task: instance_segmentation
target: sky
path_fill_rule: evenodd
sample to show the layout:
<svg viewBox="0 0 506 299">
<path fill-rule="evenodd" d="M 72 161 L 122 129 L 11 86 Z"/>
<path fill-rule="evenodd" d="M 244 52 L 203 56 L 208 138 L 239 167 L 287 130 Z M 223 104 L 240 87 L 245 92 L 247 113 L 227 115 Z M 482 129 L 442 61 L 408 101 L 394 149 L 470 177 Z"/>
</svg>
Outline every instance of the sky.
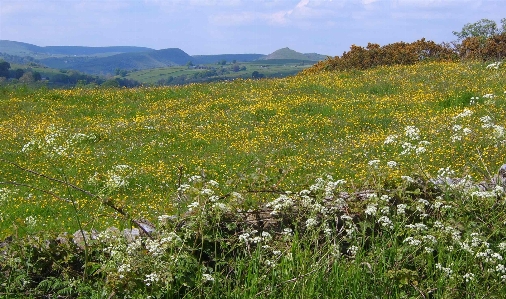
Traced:
<svg viewBox="0 0 506 299">
<path fill-rule="evenodd" d="M 398 41 L 412 42 L 422 38 L 440 43 L 457 40 L 452 31 L 460 31 L 465 24 L 473 23 L 485 18 L 495 21 L 499 26 L 501 18 L 506 18 L 506 0 L 0 0 L 0 39 L 23 42 L 43 46 L 138 46 L 156 49 L 179 48 L 191 55 L 216 54 L 269 54 L 276 50 L 286 47 L 302 53 L 317 53 L 332 56 L 341 55 L 353 45 L 366 46 L 368 42 L 384 45 Z"/>
</svg>

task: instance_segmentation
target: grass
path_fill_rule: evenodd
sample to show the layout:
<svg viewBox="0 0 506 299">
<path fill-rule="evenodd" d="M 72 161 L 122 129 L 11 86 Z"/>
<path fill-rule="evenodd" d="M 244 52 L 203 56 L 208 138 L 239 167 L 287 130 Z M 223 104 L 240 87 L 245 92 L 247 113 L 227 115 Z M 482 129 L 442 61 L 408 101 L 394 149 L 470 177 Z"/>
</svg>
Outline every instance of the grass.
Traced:
<svg viewBox="0 0 506 299">
<path fill-rule="evenodd" d="M 231 179 L 245 185 L 248 177 L 265 177 L 282 190 L 305 184 L 324 172 L 345 179 L 367 184 L 368 161 L 376 159 L 398 161 L 400 166 L 391 173 L 391 177 L 420 171 L 420 164 L 427 173 L 435 173 L 439 168 L 451 165 L 461 174 L 481 175 L 476 168 L 485 160 L 493 171 L 504 162 L 504 154 L 493 144 L 480 149 L 472 136 L 457 146 L 448 146 L 448 140 L 453 134 L 449 120 L 466 108 L 476 110 L 476 117 L 491 113 L 499 125 L 503 116 L 503 83 L 498 76 L 478 65 L 446 64 L 429 64 L 410 67 L 391 67 L 347 74 L 326 73 L 310 77 L 294 77 L 276 80 L 242 81 L 171 88 L 150 88 L 106 90 L 99 89 L 45 90 L 24 93 L 10 92 L 1 100 L 2 124 L 1 156 L 54 176 L 66 175 L 76 184 L 98 191 L 105 186 L 103 181 L 93 185 L 89 180 L 96 175 L 104 181 L 115 165 L 125 164 L 131 167 L 132 173 L 128 187 L 116 189 L 110 196 L 125 208 L 134 210 L 142 217 L 152 218 L 172 206 L 167 196 L 175 188 L 179 175 L 178 168 L 183 166 L 185 174 L 205 172 L 207 177 L 218 180 Z M 61 226 L 68 230 L 75 228 L 71 210 L 53 216 L 54 199 L 38 194 L 36 202 L 25 199 L 31 191 L 19 191 L 19 201 L 5 203 L 5 220 L 0 227 L 3 236 L 10 234 L 10 224 L 29 215 L 40 216 L 42 221 L 53 229 Z M 387 146 L 383 142 L 388 135 L 402 135 L 404 127 L 415 124 L 421 131 L 422 138 L 431 142 L 430 153 L 414 157 L 399 155 L 401 145 Z M 98 222 L 100 228 L 110 225 L 108 212 L 97 210 L 96 205 L 84 198 L 83 213 Z M 26 176 L 15 169 L 6 166 L 2 168 L 2 180 L 23 180 L 51 189 L 49 184 Z M 498 95 L 493 105 L 469 106 L 471 96 L 480 97 L 488 92 Z M 58 147 L 65 150 L 60 156 L 50 154 Z M 81 140 L 71 140 L 80 134 L 87 135 Z M 54 137 L 50 144 L 46 141 L 49 135 Z M 62 222 L 57 224 L 52 220 L 51 216 Z M 29 144 L 25 153 L 20 149 Z"/>
<path fill-rule="evenodd" d="M 32 295 L 67 290 L 67 296 L 100 297 L 98 291 L 119 296 L 175 298 L 179 297 L 278 298 L 344 297 L 447 298 L 498 297 L 505 292 L 502 256 L 506 247 L 506 237 L 500 228 L 506 220 L 503 189 L 478 190 L 477 183 L 491 178 L 505 161 L 505 69 L 491 70 L 478 63 L 431 63 L 412 66 L 382 67 L 364 71 L 326 73 L 267 80 L 245 80 L 178 87 L 123 89 L 21 90 L 6 89 L 0 95 L 0 156 L 4 159 L 0 171 L 0 240 L 12 235 L 30 240 L 24 245 L 14 245 L 0 271 L 8 283 L 0 286 L 3 294 L 16 294 L 23 281 Z M 91 243 L 84 263 L 82 251 L 66 243 L 59 257 L 50 256 L 32 235 L 78 231 L 77 217 L 85 230 L 132 227 L 130 220 L 110 208 L 119 207 L 134 218 L 145 218 L 156 224 L 158 233 L 154 241 L 145 240 L 134 249 L 113 233 Z M 42 273 L 38 266 L 26 270 L 15 258 L 36 264 L 51 261 L 51 271 Z M 450 177 L 467 178 L 467 182 L 436 186 L 432 182 Z M 95 194 L 93 198 L 66 186 L 67 181 Z M 64 183 L 21 170 L 21 166 L 60 180 Z M 252 221 L 251 215 L 266 213 L 270 216 Z M 167 224 L 163 215 L 175 215 L 176 220 Z M 68 279 L 48 280 L 59 276 L 64 268 Z M 124 276 L 120 265 L 128 265 L 132 269 Z"/>
</svg>

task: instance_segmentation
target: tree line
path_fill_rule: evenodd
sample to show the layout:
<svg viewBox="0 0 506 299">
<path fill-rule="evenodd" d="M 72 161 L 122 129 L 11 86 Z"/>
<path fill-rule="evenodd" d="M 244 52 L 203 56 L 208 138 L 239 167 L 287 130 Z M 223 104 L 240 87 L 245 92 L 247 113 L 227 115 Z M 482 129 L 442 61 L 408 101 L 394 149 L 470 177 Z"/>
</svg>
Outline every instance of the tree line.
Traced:
<svg viewBox="0 0 506 299">
<path fill-rule="evenodd" d="M 122 78 L 116 78 L 106 79 L 102 77 L 84 74 L 77 71 L 69 70 L 60 70 L 60 72 L 52 74 L 47 74 L 44 78 L 40 72 L 34 71 L 30 68 L 24 69 L 19 68 L 15 69 L 12 69 L 10 63 L 4 60 L 0 60 L 0 82 L 7 81 L 11 83 L 18 83 L 16 82 L 27 84 L 43 81 L 53 87 L 86 86 L 84 85 L 111 87 L 136 87 L 141 85 L 138 81 Z"/>
<path fill-rule="evenodd" d="M 5 78 L 1 80 L 11 79 L 15 79 L 20 81 L 18 82 L 28 83 L 38 81 L 42 78 L 40 73 L 35 71 L 28 70 L 24 70 L 20 68 L 15 69 L 11 69 L 10 63 L 0 59 L 0 78 Z"/>
</svg>

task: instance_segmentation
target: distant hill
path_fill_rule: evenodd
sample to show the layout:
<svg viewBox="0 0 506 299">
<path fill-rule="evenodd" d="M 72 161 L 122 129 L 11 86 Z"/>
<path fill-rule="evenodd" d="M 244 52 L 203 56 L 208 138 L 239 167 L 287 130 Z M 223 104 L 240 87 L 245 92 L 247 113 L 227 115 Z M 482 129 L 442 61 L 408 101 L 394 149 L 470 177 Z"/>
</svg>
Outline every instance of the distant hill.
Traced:
<svg viewBox="0 0 506 299">
<path fill-rule="evenodd" d="M 104 56 L 113 55 L 121 53 L 125 53 L 144 52 L 153 50 L 153 49 L 144 47 L 122 46 L 100 47 L 67 46 L 52 46 L 42 47 L 31 44 L 6 40 L 0 40 L 0 52 L 11 55 L 24 56 L 33 56 L 37 58 L 51 56 Z"/>
<path fill-rule="evenodd" d="M 318 61 L 326 59 L 327 56 L 325 55 L 318 54 L 314 53 L 310 53 L 306 54 L 300 53 L 288 48 L 289 47 L 287 47 L 277 50 L 270 54 L 260 59 L 267 60 L 275 59 L 277 60 L 282 59 L 308 61 L 306 60 L 313 61 Z"/>
<path fill-rule="evenodd" d="M 50 46 L 42 47 L 27 43 L 5 40 L 0 40 L 0 58 L 17 63 L 26 61 L 33 64 L 39 64 L 51 68 L 65 70 L 76 70 L 84 73 L 96 75 L 104 75 L 115 74 L 117 69 L 129 71 L 187 65 L 190 60 L 194 65 L 203 64 L 213 64 L 224 61 L 230 63 L 234 61 L 241 62 L 259 62 L 263 64 L 274 64 L 297 63 L 305 64 L 324 60 L 327 56 L 314 53 L 305 54 L 297 52 L 288 48 L 282 48 L 268 55 L 258 54 L 231 54 L 209 55 L 189 55 L 179 48 L 173 48 L 158 50 L 144 47 L 122 46 L 100 47 L 66 46 Z"/>
<path fill-rule="evenodd" d="M 116 69 L 127 70 L 139 70 L 164 67 L 178 65 L 184 65 L 193 59 L 192 57 L 180 49 L 176 48 L 171 49 L 153 50 L 145 52 L 116 54 L 111 56 L 90 58 L 82 57 L 76 57 L 54 58 L 40 59 L 40 63 L 52 68 L 67 69 L 72 69 L 90 74 L 113 74 Z"/>
<path fill-rule="evenodd" d="M 179 65 L 185 65 L 190 61 L 194 64 L 213 64 L 224 60 L 229 63 L 235 60 L 238 62 L 248 62 L 257 60 L 266 55 L 260 54 L 232 54 L 210 55 L 199 55 L 191 56 L 176 47 L 172 49 L 154 50 L 145 52 L 135 53 L 125 53 L 103 57 L 95 57 L 91 58 L 87 57 L 52 57 L 38 60 L 42 64 L 52 68 L 63 69 L 72 69 L 91 74 L 113 74 L 116 69 L 129 70 L 140 70 Z"/>
<path fill-rule="evenodd" d="M 221 54 L 217 55 L 193 55 L 193 64 L 212 64 L 217 63 L 224 60 L 229 63 L 233 61 L 242 62 L 249 62 L 254 61 L 260 59 L 266 55 L 263 54 Z"/>
</svg>

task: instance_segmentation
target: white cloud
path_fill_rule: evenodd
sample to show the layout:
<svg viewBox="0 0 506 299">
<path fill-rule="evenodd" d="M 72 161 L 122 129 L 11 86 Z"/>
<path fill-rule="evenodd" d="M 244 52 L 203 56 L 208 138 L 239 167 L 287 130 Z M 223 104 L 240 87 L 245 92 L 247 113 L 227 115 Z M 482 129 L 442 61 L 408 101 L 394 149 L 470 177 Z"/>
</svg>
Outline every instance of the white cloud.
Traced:
<svg viewBox="0 0 506 299">
<path fill-rule="evenodd" d="M 249 24 L 253 24 L 256 22 L 266 22 L 271 25 L 294 25 L 301 24 L 306 21 L 323 22 L 327 22 L 330 20 L 323 20 L 334 13 L 336 5 L 340 5 L 341 2 L 332 3 L 332 1 L 316 0 L 300 0 L 297 4 L 288 6 L 286 1 L 274 1 L 254 2 L 257 4 L 253 10 L 244 11 L 239 13 L 215 13 L 209 18 L 211 23 L 222 26 L 229 26 Z M 282 3 L 284 7 L 279 7 Z"/>
</svg>

